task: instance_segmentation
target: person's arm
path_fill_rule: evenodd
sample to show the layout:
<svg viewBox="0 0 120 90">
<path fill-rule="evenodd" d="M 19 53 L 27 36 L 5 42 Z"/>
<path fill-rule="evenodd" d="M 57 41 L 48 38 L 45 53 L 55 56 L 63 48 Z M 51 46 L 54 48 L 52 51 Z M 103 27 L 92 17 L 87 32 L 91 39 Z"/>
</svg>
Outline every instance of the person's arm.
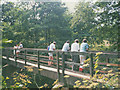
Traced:
<svg viewBox="0 0 120 90">
<path fill-rule="evenodd" d="M 14 46 L 13 49 L 16 49 L 16 46 Z"/>
<path fill-rule="evenodd" d="M 71 50 L 70 49 L 69 44 L 67 44 L 67 51 Z"/>
<path fill-rule="evenodd" d="M 53 50 L 55 50 L 55 45 L 53 45 Z"/>
<path fill-rule="evenodd" d="M 78 43 L 78 51 L 80 51 L 80 48 Z"/>
<path fill-rule="evenodd" d="M 19 47 L 20 47 L 21 50 L 23 47 L 23 45 L 21 43 Z"/>
<path fill-rule="evenodd" d="M 86 46 L 86 51 L 88 51 L 89 47 L 88 43 Z"/>
</svg>

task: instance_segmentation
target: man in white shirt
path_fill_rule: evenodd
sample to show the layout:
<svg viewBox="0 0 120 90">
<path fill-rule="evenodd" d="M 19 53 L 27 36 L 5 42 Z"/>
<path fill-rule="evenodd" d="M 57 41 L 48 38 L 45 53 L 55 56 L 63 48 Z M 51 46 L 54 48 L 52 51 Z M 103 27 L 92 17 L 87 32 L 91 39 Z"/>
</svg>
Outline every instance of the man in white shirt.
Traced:
<svg viewBox="0 0 120 90">
<path fill-rule="evenodd" d="M 79 50 L 79 40 L 77 38 L 71 46 L 71 52 L 78 52 Z M 75 63 L 79 63 L 79 55 L 72 55 L 72 61 Z M 77 70 L 78 68 L 79 67 L 73 64 L 72 66 L 72 70 Z"/>
<path fill-rule="evenodd" d="M 88 46 L 86 38 L 85 40 L 84 38 L 80 46 L 80 52 L 84 52 L 88 51 L 89 46 Z M 82 64 L 84 64 L 84 59 L 85 61 L 86 57 L 85 55 L 80 55 L 80 64 L 84 65 Z M 83 71 L 83 66 L 80 66 L 79 69 L 79 71 Z"/>
<path fill-rule="evenodd" d="M 65 44 L 63 46 L 62 51 L 66 52 L 70 49 L 69 44 L 69 40 L 67 40 Z"/>
<path fill-rule="evenodd" d="M 20 41 L 19 46 L 19 48 L 22 49 L 23 47 L 23 45 Z"/>
<path fill-rule="evenodd" d="M 66 52 L 69 51 L 70 47 L 69 46 L 69 40 L 67 40 L 65 44 L 63 46 L 62 51 Z M 65 53 L 64 57 L 64 60 L 67 60 L 67 55 Z M 62 58 L 63 58 L 63 57 L 62 56 Z"/>
<path fill-rule="evenodd" d="M 55 46 L 56 42 L 54 40 L 53 43 L 50 44 L 49 51 L 54 51 L 55 50 Z M 53 60 L 53 53 L 51 53 L 53 52 L 49 53 L 49 60 Z M 48 61 L 48 65 L 50 65 L 54 63 L 52 61 Z"/>
</svg>

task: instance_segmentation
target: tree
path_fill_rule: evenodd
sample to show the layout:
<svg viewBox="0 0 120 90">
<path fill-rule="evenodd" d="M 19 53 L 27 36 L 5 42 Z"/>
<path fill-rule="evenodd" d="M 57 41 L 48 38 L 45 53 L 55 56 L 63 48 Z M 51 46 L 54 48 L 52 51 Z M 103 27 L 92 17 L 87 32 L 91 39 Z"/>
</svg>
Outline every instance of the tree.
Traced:
<svg viewBox="0 0 120 90">
<path fill-rule="evenodd" d="M 92 7 L 92 4 L 88 2 L 84 3 L 86 2 L 79 2 L 79 3 L 76 7 L 76 11 L 74 15 L 73 16 L 72 20 L 71 21 L 71 27 L 73 30 L 73 38 L 79 38 L 81 42 L 83 38 L 88 38 L 90 41 L 91 34 L 90 29 L 94 27 L 95 26 L 95 22 L 94 18 L 95 16 L 94 11 Z"/>
<path fill-rule="evenodd" d="M 91 45 L 92 43 L 94 44 L 95 42 L 99 44 L 103 43 L 103 40 L 107 40 L 110 41 L 110 42 L 112 46 L 110 49 L 115 48 L 113 49 L 114 51 L 117 46 L 118 36 L 118 29 L 119 15 L 120 15 L 118 10 L 119 6 L 119 4 L 120 3 L 112 1 L 114 2 L 96 2 L 95 4 L 93 3 L 88 3 L 80 2 L 76 8 L 76 11 L 74 15 L 72 20 L 71 21 L 71 27 L 73 30 L 73 37 L 76 36 L 74 37 L 78 36 L 76 37 L 81 38 L 88 37 L 86 38 L 90 41 Z"/>
<path fill-rule="evenodd" d="M 22 41 L 25 47 L 35 47 L 46 48 L 46 47 L 50 41 L 51 43 L 54 39 L 58 44 L 58 48 L 61 48 L 61 46 L 68 38 L 69 40 L 71 36 L 71 32 L 69 26 L 69 20 L 66 13 L 67 9 L 64 5 L 59 2 L 49 3 L 51 2 L 43 2 L 45 3 L 37 2 L 24 2 L 12 3 L 8 2 L 8 3 L 3 4 L 3 25 L 4 29 L 3 36 L 6 38 L 13 40 L 14 42 L 13 44 L 17 43 L 21 41 Z M 64 37 L 61 36 L 64 35 Z"/>
</svg>

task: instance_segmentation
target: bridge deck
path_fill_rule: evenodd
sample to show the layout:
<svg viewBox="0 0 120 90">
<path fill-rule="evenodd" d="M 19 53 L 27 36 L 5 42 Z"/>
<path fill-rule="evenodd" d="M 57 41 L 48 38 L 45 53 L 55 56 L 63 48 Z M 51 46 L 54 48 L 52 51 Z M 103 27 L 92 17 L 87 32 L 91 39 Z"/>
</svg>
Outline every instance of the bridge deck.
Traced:
<svg viewBox="0 0 120 90">
<path fill-rule="evenodd" d="M 73 71 L 74 72 L 65 70 L 65 74 L 76 77 L 80 78 L 89 79 L 90 79 L 90 75 L 86 75 L 81 73 L 77 73 Z M 57 73 L 57 69 L 55 68 L 45 66 L 41 65 L 40 64 L 40 68 L 43 69 L 55 72 Z M 29 63 L 31 62 L 26 62 L 26 64 L 31 66 L 38 67 L 38 65 L 37 64 Z M 17 62 L 20 63 L 25 64 L 25 62 L 19 59 L 17 59 Z M 16 60 L 13 58 L 9 58 L 9 60 L 14 61 Z M 3 59 L 7 59 L 7 57 L 5 56 L 3 56 Z M 60 70 L 60 73 L 62 73 L 62 70 Z"/>
</svg>

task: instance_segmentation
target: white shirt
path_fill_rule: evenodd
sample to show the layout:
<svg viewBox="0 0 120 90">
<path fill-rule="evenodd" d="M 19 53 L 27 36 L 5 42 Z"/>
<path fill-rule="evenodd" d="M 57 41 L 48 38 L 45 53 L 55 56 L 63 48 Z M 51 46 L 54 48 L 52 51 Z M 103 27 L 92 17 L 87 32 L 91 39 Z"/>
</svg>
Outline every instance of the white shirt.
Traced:
<svg viewBox="0 0 120 90">
<path fill-rule="evenodd" d="M 14 50 L 15 48 L 16 50 L 16 52 L 20 52 L 19 48 L 20 50 L 20 47 L 16 46 L 14 46 Z M 14 51 L 14 56 L 15 54 L 15 50 Z"/>
<path fill-rule="evenodd" d="M 80 46 L 80 52 L 86 52 L 86 48 L 87 50 L 89 46 L 88 45 L 88 44 L 83 42 Z"/>
<path fill-rule="evenodd" d="M 54 48 L 55 50 L 55 44 L 51 43 L 50 46 L 49 51 L 53 51 Z"/>
<path fill-rule="evenodd" d="M 20 49 L 20 47 L 18 46 L 14 46 L 14 49 Z"/>
<path fill-rule="evenodd" d="M 68 51 L 69 49 L 69 43 L 65 43 L 63 46 L 62 51 Z"/>
<path fill-rule="evenodd" d="M 79 48 L 79 43 L 73 43 L 71 46 L 71 51 L 75 51 L 78 52 Z"/>
<path fill-rule="evenodd" d="M 23 45 L 21 44 L 18 46 L 21 48 L 23 48 Z"/>
</svg>

